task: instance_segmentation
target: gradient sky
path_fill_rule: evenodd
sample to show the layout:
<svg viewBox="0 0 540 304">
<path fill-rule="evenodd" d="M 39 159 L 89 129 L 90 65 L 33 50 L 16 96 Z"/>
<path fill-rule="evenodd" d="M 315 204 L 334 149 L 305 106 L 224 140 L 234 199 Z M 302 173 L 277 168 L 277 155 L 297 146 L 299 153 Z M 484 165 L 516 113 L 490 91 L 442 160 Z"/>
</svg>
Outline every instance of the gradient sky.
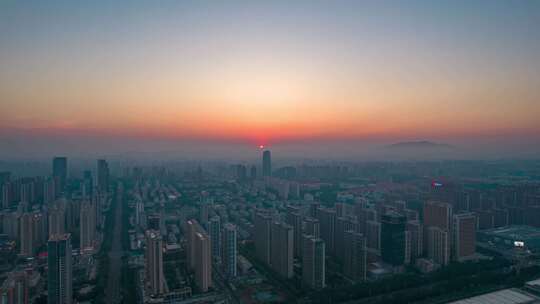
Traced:
<svg viewBox="0 0 540 304">
<path fill-rule="evenodd" d="M 540 1 L 205 1 L 4 1 L 0 2 L 0 128 L 7 130 L 30 130 L 34 132 L 142 136 L 152 138 L 197 138 L 271 143 L 290 140 L 361 138 L 447 138 L 502 135 L 538 138 L 540 133 Z"/>
</svg>

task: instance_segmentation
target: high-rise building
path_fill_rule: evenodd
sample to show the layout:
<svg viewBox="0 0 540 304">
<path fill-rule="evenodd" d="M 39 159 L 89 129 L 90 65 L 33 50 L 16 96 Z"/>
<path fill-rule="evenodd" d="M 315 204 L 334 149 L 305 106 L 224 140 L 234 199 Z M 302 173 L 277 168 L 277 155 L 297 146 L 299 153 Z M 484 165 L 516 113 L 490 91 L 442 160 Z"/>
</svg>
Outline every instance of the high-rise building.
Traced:
<svg viewBox="0 0 540 304">
<path fill-rule="evenodd" d="M 338 203 L 335 204 L 336 213 L 338 217 L 346 217 L 354 215 L 354 206 L 350 204 L 338 202 Z"/>
<path fill-rule="evenodd" d="M 97 162 L 97 178 L 98 188 L 101 192 L 105 193 L 108 191 L 109 179 L 110 172 L 109 171 L 109 167 L 107 161 L 103 159 L 99 159 Z"/>
<path fill-rule="evenodd" d="M 19 237 L 19 218 L 20 216 L 18 212 L 7 212 L 2 214 L 2 232 L 12 239 L 18 239 Z"/>
<path fill-rule="evenodd" d="M 87 199 L 92 197 L 93 195 L 94 182 L 93 180 L 92 171 L 88 170 L 85 170 L 83 174 L 83 178 L 82 189 L 83 197 Z"/>
<path fill-rule="evenodd" d="M 406 264 L 410 264 L 411 262 L 411 232 L 406 229 L 405 232 L 405 252 L 404 263 Z"/>
<path fill-rule="evenodd" d="M 67 158 L 65 157 L 54 157 L 53 160 L 53 176 L 58 182 L 57 187 L 55 193 L 57 195 L 63 191 L 65 190 L 67 178 Z"/>
<path fill-rule="evenodd" d="M 1 185 L 1 191 L 2 189 L 1 198 L 1 203 L 0 207 L 3 209 L 8 209 L 11 203 L 11 187 L 10 183 L 6 182 L 2 184 Z"/>
<path fill-rule="evenodd" d="M 268 265 L 270 265 L 271 253 L 272 227 L 272 217 L 266 214 L 262 213 L 256 213 L 254 220 L 254 237 L 255 248 L 256 254 L 259 260 Z"/>
<path fill-rule="evenodd" d="M 33 233 L 34 232 L 33 225 L 33 217 L 31 213 L 23 213 L 19 219 L 19 226 L 20 254 L 27 256 L 32 256 L 34 252 L 34 247 L 33 242 L 34 238 Z"/>
<path fill-rule="evenodd" d="M 304 285 L 317 290 L 325 288 L 325 244 L 323 240 L 312 235 L 308 235 L 304 234 L 302 240 L 303 245 L 302 254 L 302 281 Z"/>
<path fill-rule="evenodd" d="M 423 242 L 424 238 L 423 235 L 424 232 L 422 224 L 417 220 L 413 220 L 411 221 L 407 221 L 406 226 L 406 230 L 408 231 L 410 238 L 410 256 L 411 262 L 423 255 Z"/>
<path fill-rule="evenodd" d="M 239 164 L 234 166 L 233 165 L 234 171 L 234 176 L 236 180 L 241 181 L 245 181 L 247 178 L 247 168 L 245 165 Z"/>
<path fill-rule="evenodd" d="M 34 248 L 39 248 L 40 246 L 45 245 L 48 240 L 49 236 L 48 237 L 47 217 L 42 213 L 34 213 L 32 218 L 33 224 L 33 233 L 32 231 L 33 238 Z"/>
<path fill-rule="evenodd" d="M 56 234 L 51 236 L 48 242 L 47 249 L 48 254 L 47 259 L 48 263 L 47 284 L 48 295 L 47 296 L 47 302 L 50 304 L 71 304 L 73 299 L 72 292 L 72 257 L 71 238 L 70 234 Z"/>
<path fill-rule="evenodd" d="M 221 256 L 221 224 L 220 217 L 218 216 L 213 216 L 210 220 L 208 226 L 208 228 L 211 240 L 212 252 L 212 256 L 216 258 L 220 258 Z"/>
<path fill-rule="evenodd" d="M 140 225 L 141 225 L 143 220 L 142 219 L 144 211 L 144 204 L 140 199 L 136 201 L 135 206 L 135 213 L 134 211 L 135 219 L 135 224 L 139 226 Z"/>
<path fill-rule="evenodd" d="M 443 230 L 450 231 L 452 226 L 452 206 L 447 203 L 435 201 L 427 201 L 424 205 L 424 225 L 427 227 L 437 227 Z"/>
<path fill-rule="evenodd" d="M 31 181 L 24 183 L 21 184 L 20 191 L 20 201 L 22 202 L 29 203 L 33 203 L 35 200 L 34 183 Z"/>
<path fill-rule="evenodd" d="M 257 178 L 257 169 L 255 165 L 253 165 L 250 169 L 250 178 L 253 180 Z"/>
<path fill-rule="evenodd" d="M 317 218 L 320 223 L 320 229 L 321 237 L 324 241 L 326 246 L 327 252 L 332 253 L 330 254 L 335 254 L 335 231 L 336 211 L 332 209 L 324 208 L 318 208 L 317 211 Z"/>
<path fill-rule="evenodd" d="M 147 225 L 149 230 L 155 230 L 161 232 L 164 225 L 163 219 L 159 213 L 152 213 L 154 214 L 149 214 L 147 218 Z"/>
<path fill-rule="evenodd" d="M 203 292 L 208 291 L 208 288 L 212 286 L 212 245 L 211 238 L 201 225 L 194 218 L 186 222 L 185 230 L 187 238 L 187 257 L 189 268 L 195 271 L 195 281 L 199 289 Z"/>
<path fill-rule="evenodd" d="M 381 217 L 381 258 L 387 263 L 394 266 L 399 266 L 405 264 L 406 246 L 405 222 L 407 218 L 395 212 L 389 212 Z"/>
<path fill-rule="evenodd" d="M 161 237 L 159 231 L 153 230 L 147 230 L 145 234 L 146 236 L 146 277 L 147 275 L 146 282 L 147 281 L 152 295 L 158 295 L 164 293 L 164 289 L 165 285 L 164 283 L 163 264 L 163 242 Z"/>
<path fill-rule="evenodd" d="M 446 232 L 447 241 L 451 243 L 452 239 L 451 235 L 452 231 L 453 217 L 452 212 L 453 214 L 452 206 L 448 203 L 436 201 L 429 201 L 425 202 L 423 211 L 424 215 L 423 219 L 424 221 L 424 247 L 425 253 L 429 255 L 428 250 L 433 248 L 439 246 L 439 244 L 430 244 L 430 241 L 435 239 L 430 237 L 430 233 L 428 230 L 429 228 L 434 227 L 438 228 L 444 232 Z M 449 244 L 449 249 L 451 246 Z"/>
<path fill-rule="evenodd" d="M 96 218 L 95 205 L 92 203 L 87 201 L 82 203 L 80 209 L 80 215 L 79 219 L 80 223 L 79 227 L 80 231 L 80 249 L 83 250 L 89 249 L 93 249 L 96 231 Z"/>
<path fill-rule="evenodd" d="M 203 231 L 199 232 L 196 232 L 194 237 L 195 247 L 195 281 L 197 285 L 201 292 L 207 292 L 212 285 L 212 269 L 211 246 L 211 241 L 208 235 Z"/>
<path fill-rule="evenodd" d="M 309 206 L 309 216 L 313 218 L 318 218 L 318 211 L 320 207 L 320 203 L 316 202 L 311 202 Z"/>
<path fill-rule="evenodd" d="M 296 257 L 301 257 L 302 243 L 302 217 L 300 212 L 300 208 L 295 206 L 287 206 L 286 223 L 294 228 L 294 233 L 293 231 L 294 239 L 294 253 Z"/>
<path fill-rule="evenodd" d="M 288 198 L 291 199 L 296 199 L 300 198 L 300 183 L 294 181 L 290 181 L 289 184 L 289 189 Z"/>
<path fill-rule="evenodd" d="M 55 206 L 49 210 L 48 215 L 48 225 L 49 237 L 50 237 L 57 234 L 64 234 L 65 232 L 65 225 L 66 219 L 65 212 L 63 208 L 58 206 Z"/>
<path fill-rule="evenodd" d="M 454 229 L 453 256 L 455 260 L 461 261 L 474 256 L 476 252 L 476 216 L 472 213 L 463 213 L 454 215 Z"/>
<path fill-rule="evenodd" d="M 11 172 L 7 171 L 1 171 L 0 174 L 0 185 L 1 185 L 10 181 L 11 176 Z"/>
<path fill-rule="evenodd" d="M 209 220 L 210 206 L 211 205 L 204 201 L 202 201 L 199 207 L 199 223 L 205 227 L 207 226 Z"/>
<path fill-rule="evenodd" d="M 29 288 L 28 275 L 23 271 L 18 271 L 16 272 L 11 272 L 7 274 L 7 277 L 4 281 L 0 286 L 0 304 L 29 304 Z"/>
<path fill-rule="evenodd" d="M 271 266 L 276 272 L 285 278 L 291 278 L 293 275 L 293 249 L 294 245 L 293 236 L 293 227 L 284 223 L 275 222 L 272 226 L 271 239 Z"/>
<path fill-rule="evenodd" d="M 347 216 L 345 217 L 337 217 L 335 223 L 335 234 L 334 238 L 335 246 L 335 255 L 342 261 L 344 260 L 345 256 L 344 257 L 345 247 L 345 231 L 353 231 L 358 232 L 358 223 L 354 217 Z"/>
<path fill-rule="evenodd" d="M 343 273 L 347 276 L 353 280 L 358 281 L 364 281 L 366 278 L 366 265 L 367 261 L 366 246 L 366 239 L 362 234 L 352 230 L 344 232 L 345 239 L 344 248 L 344 254 Z"/>
<path fill-rule="evenodd" d="M 442 266 L 446 266 L 450 261 L 450 240 L 449 233 L 441 228 L 432 226 L 427 229 L 427 238 L 428 242 L 427 255 L 429 259 Z"/>
<path fill-rule="evenodd" d="M 380 251 L 381 237 L 381 223 L 380 223 L 376 221 L 367 221 L 365 227 L 366 247 L 376 251 L 378 252 Z"/>
<path fill-rule="evenodd" d="M 200 224 L 194 219 L 193 219 L 186 221 L 185 231 L 187 242 L 187 252 L 186 256 L 189 268 L 193 270 L 195 267 L 195 253 L 196 255 L 195 246 L 195 233 L 205 231 Z"/>
<path fill-rule="evenodd" d="M 223 269 L 225 274 L 228 278 L 232 278 L 236 277 L 237 273 L 237 230 L 235 225 L 230 223 L 226 223 L 223 228 L 222 242 L 222 246 L 223 250 L 222 259 Z"/>
<path fill-rule="evenodd" d="M 56 183 L 54 178 L 48 178 L 43 184 L 43 201 L 45 205 L 48 205 L 53 203 L 55 199 L 56 195 L 55 190 L 56 188 L 55 183 Z"/>
<path fill-rule="evenodd" d="M 263 153 L 262 172 L 264 177 L 267 177 L 272 175 L 271 157 L 271 153 L 269 150 L 265 150 Z"/>
<path fill-rule="evenodd" d="M 310 235 L 316 237 L 316 238 L 320 238 L 320 225 L 318 220 L 314 218 L 310 217 L 307 217 L 303 219 L 304 225 L 304 234 Z"/>
</svg>

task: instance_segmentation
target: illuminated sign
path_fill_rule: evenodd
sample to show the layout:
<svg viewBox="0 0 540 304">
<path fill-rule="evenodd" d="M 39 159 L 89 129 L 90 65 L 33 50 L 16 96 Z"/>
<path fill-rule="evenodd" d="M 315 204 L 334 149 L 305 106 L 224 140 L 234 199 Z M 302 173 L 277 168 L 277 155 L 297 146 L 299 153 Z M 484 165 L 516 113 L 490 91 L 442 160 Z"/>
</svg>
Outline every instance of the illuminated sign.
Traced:
<svg viewBox="0 0 540 304">
<path fill-rule="evenodd" d="M 514 246 L 517 247 L 524 247 L 524 242 L 522 241 L 514 241 Z"/>
<path fill-rule="evenodd" d="M 442 183 L 435 181 L 432 182 L 432 187 L 442 187 L 443 185 Z"/>
</svg>

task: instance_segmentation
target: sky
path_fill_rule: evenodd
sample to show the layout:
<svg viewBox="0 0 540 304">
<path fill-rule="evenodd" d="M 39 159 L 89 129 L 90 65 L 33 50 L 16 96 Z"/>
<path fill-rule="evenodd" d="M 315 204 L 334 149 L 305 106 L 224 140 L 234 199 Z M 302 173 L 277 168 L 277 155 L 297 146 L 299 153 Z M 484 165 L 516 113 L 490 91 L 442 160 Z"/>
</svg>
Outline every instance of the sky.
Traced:
<svg viewBox="0 0 540 304">
<path fill-rule="evenodd" d="M 29 146 L 37 153 L 53 138 L 61 142 L 57 147 L 80 146 L 77 141 L 92 139 L 93 145 L 83 150 L 98 149 L 99 143 L 133 141 L 156 143 L 205 142 L 257 146 L 261 144 L 272 146 L 311 143 L 326 147 L 328 143 L 389 142 L 409 140 L 429 140 L 462 145 L 483 142 L 492 149 L 503 149 L 513 142 L 540 147 L 540 1 L 337 1 L 21 1 L 1 0 L 0 8 L 0 133 L 6 153 L 19 153 Z M 10 149 L 15 141 L 18 149 Z"/>
</svg>

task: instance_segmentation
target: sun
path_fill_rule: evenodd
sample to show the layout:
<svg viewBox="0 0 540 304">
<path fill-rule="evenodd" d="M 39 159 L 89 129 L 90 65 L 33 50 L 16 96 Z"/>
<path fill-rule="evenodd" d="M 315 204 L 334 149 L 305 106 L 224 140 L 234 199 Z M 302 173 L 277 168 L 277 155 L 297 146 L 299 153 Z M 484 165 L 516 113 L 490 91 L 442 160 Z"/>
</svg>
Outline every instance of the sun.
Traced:
<svg viewBox="0 0 540 304">
<path fill-rule="evenodd" d="M 259 145 L 259 149 L 264 149 L 264 145 Z"/>
</svg>

